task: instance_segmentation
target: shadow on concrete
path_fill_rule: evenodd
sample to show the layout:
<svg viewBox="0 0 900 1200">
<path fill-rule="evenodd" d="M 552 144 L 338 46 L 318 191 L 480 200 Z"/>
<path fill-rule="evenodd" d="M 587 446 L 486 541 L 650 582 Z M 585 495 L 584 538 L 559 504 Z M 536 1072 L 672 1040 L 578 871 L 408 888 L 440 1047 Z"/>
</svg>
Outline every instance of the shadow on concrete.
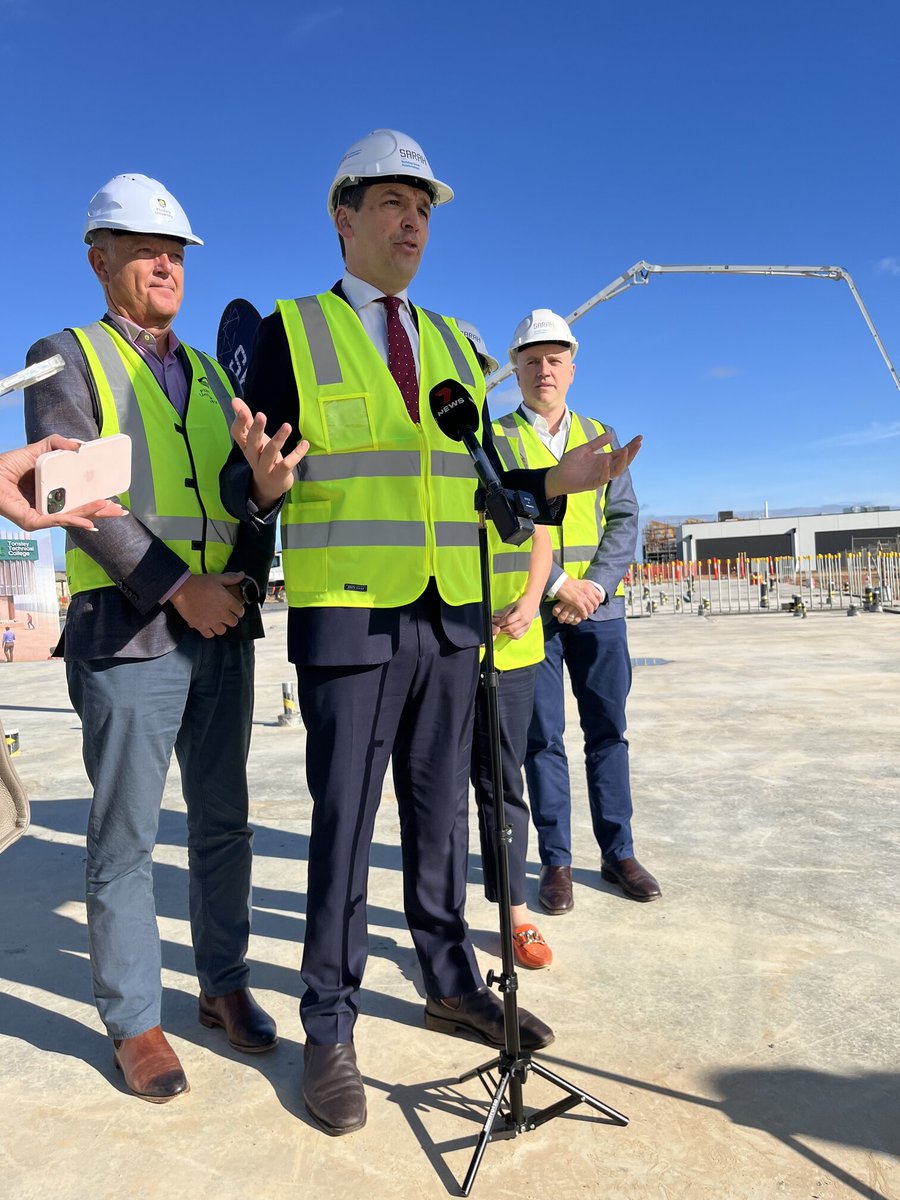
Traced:
<svg viewBox="0 0 900 1200">
<path fill-rule="evenodd" d="M 821 1169 L 826 1170 L 862 1196 L 882 1200 L 882 1194 L 835 1165 L 818 1152 L 797 1139 L 807 1137 L 894 1156 L 900 1155 L 900 1072 L 871 1072 L 850 1076 L 800 1068 L 785 1067 L 762 1069 L 735 1069 L 716 1072 L 709 1079 L 721 1097 L 720 1107 L 735 1124 L 761 1130 L 781 1140 Z"/>
<path fill-rule="evenodd" d="M 385 1090 L 387 1099 L 399 1106 L 412 1132 L 448 1193 L 461 1194 L 461 1179 L 457 1180 L 447 1161 L 447 1155 L 465 1151 L 464 1164 L 467 1169 L 488 1112 L 492 1093 L 497 1081 L 495 1073 L 491 1073 L 484 1084 L 484 1097 L 470 1095 L 462 1088 L 473 1089 L 479 1086 L 478 1079 L 469 1079 L 463 1085 L 458 1077 L 410 1085 L 387 1085 L 367 1078 L 368 1083 Z M 428 1129 L 426 1117 L 434 1111 L 467 1121 L 460 1136 L 440 1142 L 435 1142 Z M 556 1114 L 560 1119 L 584 1121 L 611 1127 L 614 1122 L 590 1109 L 581 1112 L 565 1111 Z M 517 1135 L 496 1122 L 488 1144 L 502 1140 L 507 1140 Z M 484 1057 L 491 1053 L 487 1047 L 479 1046 L 473 1041 L 473 1066 L 492 1062 Z M 540 1129 L 531 1131 L 527 1136 L 541 1137 Z M 526 1101 L 526 1113 L 531 1111 Z M 558 1091 L 555 1098 L 559 1100 L 561 1095 Z"/>
<path fill-rule="evenodd" d="M 412 1132 L 446 1191 L 451 1194 L 460 1194 L 461 1182 L 457 1180 L 446 1160 L 448 1155 L 456 1152 L 473 1149 L 489 1107 L 489 1098 L 475 1099 L 461 1091 L 457 1077 L 410 1085 L 390 1085 L 364 1076 L 367 1085 L 384 1090 L 387 1100 L 398 1105 Z M 428 1129 L 427 1116 L 435 1112 L 444 1113 L 467 1120 L 469 1127 L 458 1137 L 440 1142 L 434 1140 Z"/>
<path fill-rule="evenodd" d="M 75 844 L 26 835 L 2 858 L 6 895 L 18 897 L 16 913 L 9 913 L 0 934 L 0 979 L 88 1006 L 93 1015 L 87 935 L 83 914 L 85 848 L 82 842 L 90 801 L 80 798 L 33 802 L 33 824 L 80 840 Z M 38 1048 L 79 1058 L 110 1078 L 110 1046 L 96 1016 L 87 1018 L 95 1026 L 5 991 L 0 998 L 0 1032 L 23 1040 Z M 299 971 L 305 924 L 306 896 L 298 890 L 255 886 L 252 925 L 253 935 L 297 944 L 296 964 L 290 966 L 249 958 L 252 986 L 299 999 L 303 987 Z M 163 1022 L 167 1030 L 189 1041 L 234 1055 L 226 1040 L 198 1025 L 195 997 L 179 989 L 163 988 Z M 188 871 L 183 867 L 156 862 L 153 872 L 157 916 L 186 921 L 188 912 Z M 361 991 L 360 1012 L 414 1028 L 422 1025 L 422 1004 L 365 989 Z M 370 935 L 370 954 L 393 963 L 422 998 L 424 994 L 416 952 L 377 930 Z M 256 834 L 266 853 L 277 852 L 279 858 L 306 858 L 309 838 L 262 826 Z M 161 940 L 162 967 L 192 979 L 196 972 L 191 946 L 165 939 Z M 186 830 L 184 813 L 162 810 L 158 843 L 185 847 Z M 287 1109 L 302 1116 L 295 1066 L 282 1088 L 278 1065 L 271 1081 Z M 370 903 L 370 926 L 406 929 L 403 913 Z M 399 849 L 378 845 L 375 856 L 382 864 L 400 865 Z"/>
<path fill-rule="evenodd" d="M 870 1072 L 851 1076 L 793 1067 L 737 1068 L 710 1073 L 709 1082 L 721 1098 L 709 1099 L 542 1053 L 539 1059 L 650 1093 L 702 1107 L 721 1110 L 734 1124 L 766 1132 L 866 1200 L 892 1200 L 889 1196 L 857 1178 L 799 1139 L 806 1137 L 881 1154 L 900 1156 L 900 1072 Z"/>
<path fill-rule="evenodd" d="M 74 719 L 75 715 L 74 709 L 70 706 L 62 707 L 52 707 L 16 704 L 17 705 L 0 705 L 0 711 L 7 712 L 30 712 L 59 713 L 70 714 Z"/>
</svg>

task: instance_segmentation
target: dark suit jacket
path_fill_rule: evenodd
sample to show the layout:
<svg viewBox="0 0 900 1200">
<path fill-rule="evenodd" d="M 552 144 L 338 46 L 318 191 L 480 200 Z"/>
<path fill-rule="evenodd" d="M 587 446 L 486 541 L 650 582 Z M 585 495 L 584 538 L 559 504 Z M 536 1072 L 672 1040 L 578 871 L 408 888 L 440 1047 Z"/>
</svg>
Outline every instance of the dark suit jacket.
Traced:
<svg viewBox="0 0 900 1200">
<path fill-rule="evenodd" d="M 67 535 L 70 542 L 87 552 L 108 573 L 117 586 L 92 590 L 73 597 L 68 610 L 63 646 L 66 659 L 89 659 L 111 657 L 144 658 L 158 657 L 174 648 L 187 627 L 170 604 L 160 605 L 159 600 L 171 590 L 186 570 L 184 562 L 132 514 L 97 522 L 97 531 L 71 530 Z M 89 441 L 99 436 L 100 414 L 98 399 L 80 344 L 68 329 L 34 343 L 27 355 L 29 365 L 60 353 L 67 364 L 61 373 L 25 391 L 26 432 L 29 442 L 54 433 Z M 275 526 L 251 519 L 245 506 L 229 567 L 252 574 L 264 591 L 274 550 Z M 246 640 L 263 635 L 258 605 L 249 606 L 238 626 L 225 635 Z M 180 356 L 190 388 L 191 367 L 183 350 Z"/>
<path fill-rule="evenodd" d="M 401 621 L 408 619 L 407 609 L 372 609 L 291 607 L 288 622 L 288 657 L 296 665 L 339 666 L 371 665 L 388 661 L 397 648 Z M 285 449 L 289 452 L 302 435 L 298 428 L 299 398 L 282 317 L 276 313 L 262 320 L 245 385 L 245 399 L 253 412 L 266 412 L 269 434 L 286 422 L 294 428 Z M 505 471 L 492 442 L 486 405 L 482 421 L 484 446 L 505 486 L 532 493 L 540 506 L 540 521 L 558 524 L 565 510 L 565 500 L 547 501 L 544 492 L 545 470 Z M 445 603 L 431 584 L 435 618 L 449 643 L 457 648 L 474 647 L 482 643 L 480 605 L 451 606 Z M 246 508 L 251 473 L 239 451 L 234 451 L 222 476 L 224 506 L 234 514 Z M 331 290 L 346 301 L 339 284 Z M 473 500 L 476 481 L 473 468 Z M 360 337 L 367 336 L 360 325 Z"/>
</svg>

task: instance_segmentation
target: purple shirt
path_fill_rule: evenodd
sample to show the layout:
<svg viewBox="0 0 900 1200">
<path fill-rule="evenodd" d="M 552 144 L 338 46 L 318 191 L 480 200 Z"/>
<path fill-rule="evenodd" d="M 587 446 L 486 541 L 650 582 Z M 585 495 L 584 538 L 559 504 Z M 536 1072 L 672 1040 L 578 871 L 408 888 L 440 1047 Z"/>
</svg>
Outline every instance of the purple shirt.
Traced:
<svg viewBox="0 0 900 1200">
<path fill-rule="evenodd" d="M 175 352 L 180 345 L 179 340 L 171 329 L 168 335 L 168 350 L 164 357 L 159 356 L 154 335 L 120 315 L 107 312 L 106 317 L 135 349 L 147 364 L 178 415 L 183 416 L 187 400 L 188 389 L 184 370 Z"/>
</svg>

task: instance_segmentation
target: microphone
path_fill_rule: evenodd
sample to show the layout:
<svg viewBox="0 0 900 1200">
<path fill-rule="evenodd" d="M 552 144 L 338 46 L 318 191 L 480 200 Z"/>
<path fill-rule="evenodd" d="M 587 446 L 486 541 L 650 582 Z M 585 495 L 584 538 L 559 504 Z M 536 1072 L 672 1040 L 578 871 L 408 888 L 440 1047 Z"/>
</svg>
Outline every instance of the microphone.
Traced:
<svg viewBox="0 0 900 1200">
<path fill-rule="evenodd" d="M 502 484 L 493 466 L 484 451 L 475 433 L 479 424 L 479 415 L 477 407 L 468 392 L 457 379 L 447 379 L 433 387 L 429 395 L 432 414 L 441 432 L 454 441 L 462 441 L 473 460 L 479 480 L 489 495 L 502 489 Z"/>
<path fill-rule="evenodd" d="M 501 540 L 511 544 L 521 544 L 532 535 L 534 527 L 531 518 L 537 514 L 538 508 L 532 496 L 524 492 L 513 492 L 504 488 L 496 471 L 476 435 L 479 422 L 478 408 L 468 392 L 458 380 L 449 378 L 436 385 L 429 392 L 429 401 L 433 417 L 441 432 L 452 440 L 462 442 L 472 458 L 476 473 L 484 490 L 485 500 L 484 507 L 494 523 Z"/>
</svg>

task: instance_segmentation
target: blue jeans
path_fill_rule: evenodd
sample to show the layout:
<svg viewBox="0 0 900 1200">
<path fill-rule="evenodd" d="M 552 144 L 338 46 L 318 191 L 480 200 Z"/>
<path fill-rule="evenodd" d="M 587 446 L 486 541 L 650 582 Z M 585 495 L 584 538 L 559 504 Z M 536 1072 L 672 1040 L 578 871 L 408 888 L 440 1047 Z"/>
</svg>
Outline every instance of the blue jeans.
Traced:
<svg viewBox="0 0 900 1200">
<path fill-rule="evenodd" d="M 188 828 L 189 908 L 196 967 L 202 991 L 215 997 L 247 985 L 249 971 L 244 961 L 249 937 L 251 844 L 246 773 L 252 713 L 254 648 L 252 643 L 205 638 L 188 630 L 176 649 L 156 659 L 101 659 L 66 663 L 70 696 L 83 725 L 83 759 L 94 791 L 87 832 L 86 901 L 94 996 L 102 1020 L 112 1038 L 131 1038 L 161 1023 L 161 955 L 152 884 L 152 858 L 165 782 L 173 747 L 180 765 Z"/>
<path fill-rule="evenodd" d="M 534 707 L 529 732 L 525 766 L 532 816 L 538 835 L 541 863 L 551 866 L 569 865 L 572 861 L 570 780 L 568 762 L 564 745 L 565 713 L 563 662 L 568 670 L 584 736 L 586 779 L 593 830 L 604 860 L 616 862 L 634 855 L 631 828 L 632 805 L 624 705 L 633 679 L 624 619 L 583 621 L 576 626 L 562 625 L 553 618 L 544 627 L 546 657 L 537 667 Z"/>
</svg>

